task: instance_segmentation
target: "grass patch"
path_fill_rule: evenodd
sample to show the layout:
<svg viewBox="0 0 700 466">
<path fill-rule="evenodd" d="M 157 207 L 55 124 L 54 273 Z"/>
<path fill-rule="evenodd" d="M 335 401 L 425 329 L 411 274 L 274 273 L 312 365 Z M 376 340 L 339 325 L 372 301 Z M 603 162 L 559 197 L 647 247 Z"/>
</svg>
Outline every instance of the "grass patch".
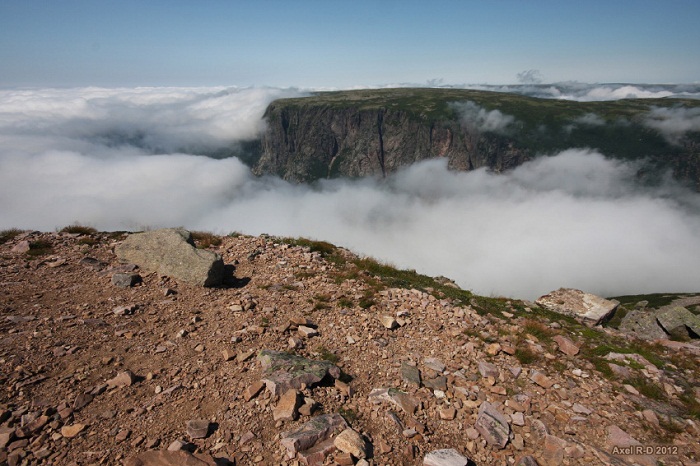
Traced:
<svg viewBox="0 0 700 466">
<path fill-rule="evenodd" d="M 670 304 L 675 300 L 687 297 L 697 296 L 697 293 L 653 293 L 655 294 L 626 295 L 608 298 L 609 299 L 613 299 L 619 301 L 621 305 L 630 308 L 634 308 L 637 303 L 641 301 L 648 301 L 647 308 L 651 308 L 656 309 Z"/>
<path fill-rule="evenodd" d="M 624 381 L 624 383 L 631 385 L 641 394 L 651 399 L 661 401 L 666 399 L 666 394 L 662 388 L 656 384 L 647 380 L 644 376 L 635 376 Z"/>
<path fill-rule="evenodd" d="M 522 326 L 522 330 L 524 334 L 528 334 L 533 336 L 542 341 L 550 341 L 553 336 L 556 335 L 556 332 L 545 324 L 539 321 L 532 319 L 526 319 Z"/>
<path fill-rule="evenodd" d="M 3 244 L 12 240 L 24 232 L 20 229 L 12 228 L 11 229 L 7 229 L 0 231 L 0 244 Z"/>
<path fill-rule="evenodd" d="M 222 243 L 222 238 L 209 232 L 199 231 L 195 231 L 190 233 L 191 234 L 197 248 L 200 249 L 206 249 L 213 246 L 216 247 L 220 246 Z"/>
<path fill-rule="evenodd" d="M 47 241 L 42 240 L 38 240 L 29 243 L 29 250 L 25 253 L 31 257 L 38 257 L 50 254 L 53 252 L 53 246 Z"/>
<path fill-rule="evenodd" d="M 322 346 L 320 346 L 316 348 L 316 350 L 319 354 L 321 359 L 335 364 L 339 363 L 340 357 L 332 352 L 326 348 Z"/>
<path fill-rule="evenodd" d="M 540 355 L 534 351 L 527 345 L 523 344 L 516 347 L 515 354 L 516 359 L 523 365 L 534 363 L 540 359 Z"/>
<path fill-rule="evenodd" d="M 613 317 L 603 324 L 606 327 L 610 327 L 615 329 L 619 329 L 623 319 L 628 313 L 628 309 L 625 306 L 621 305 L 615 310 Z"/>
<path fill-rule="evenodd" d="M 354 302 L 350 299 L 346 297 L 341 297 L 337 302 L 338 306 L 342 308 L 350 308 L 354 307 Z"/>
<path fill-rule="evenodd" d="M 62 228 L 59 232 L 63 233 L 83 235 L 90 236 L 98 235 L 98 231 L 94 228 L 78 224 L 73 224 Z"/>
</svg>

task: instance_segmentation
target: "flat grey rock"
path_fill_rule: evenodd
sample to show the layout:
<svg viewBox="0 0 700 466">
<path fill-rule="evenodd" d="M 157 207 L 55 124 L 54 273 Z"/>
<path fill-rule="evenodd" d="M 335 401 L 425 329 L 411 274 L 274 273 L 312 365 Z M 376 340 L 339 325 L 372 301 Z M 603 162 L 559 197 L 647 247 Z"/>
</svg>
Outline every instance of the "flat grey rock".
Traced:
<svg viewBox="0 0 700 466">
<path fill-rule="evenodd" d="M 190 232 L 183 229 L 161 229 L 131 235 L 115 248 L 115 253 L 120 260 L 137 264 L 140 268 L 151 271 L 193 284 L 203 286 L 217 286 L 223 282 L 224 264 L 221 256 L 211 251 L 196 249 Z"/>
</svg>

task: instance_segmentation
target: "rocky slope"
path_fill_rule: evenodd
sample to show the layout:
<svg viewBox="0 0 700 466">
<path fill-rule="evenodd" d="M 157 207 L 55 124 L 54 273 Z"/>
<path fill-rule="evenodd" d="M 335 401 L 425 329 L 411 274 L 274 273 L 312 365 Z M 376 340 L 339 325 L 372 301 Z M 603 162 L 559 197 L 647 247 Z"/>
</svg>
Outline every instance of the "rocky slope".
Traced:
<svg viewBox="0 0 700 466">
<path fill-rule="evenodd" d="M 452 169 L 469 170 L 485 167 L 497 171 L 507 170 L 535 157 L 574 147 L 594 148 L 611 157 L 626 159 L 648 159 L 646 174 L 671 169 L 677 177 L 700 189 L 700 134 L 691 132 L 671 141 L 649 123 L 653 110 L 658 108 L 695 109 L 700 103 L 692 100 L 624 100 L 613 102 L 565 102 L 491 92 L 449 89 L 383 89 L 317 93 L 310 97 L 278 100 L 269 105 L 265 115 L 269 127 L 262 137 L 261 157 L 248 159 L 256 174 L 274 174 L 290 180 L 303 182 L 336 177 L 386 176 L 404 166 L 429 158 L 445 157 Z"/>
<path fill-rule="evenodd" d="M 447 281 L 396 270 L 323 243 L 267 237 L 197 237 L 200 244 L 222 255 L 227 270 L 222 287 L 204 288 L 119 263 L 114 251 L 126 235 L 71 230 L 59 233 L 19 232 L 4 236 L 0 256 L 0 463 L 33 465 L 146 464 L 206 464 L 233 462 L 240 465 L 355 464 L 391 465 L 446 464 L 518 465 L 591 464 L 698 464 L 700 431 L 699 350 L 697 343 L 662 340 L 651 345 L 612 329 L 587 327 L 566 316 L 546 312 L 532 303 L 474 296 Z M 331 443 L 307 453 L 292 441 L 300 428 L 313 429 L 331 418 L 343 424 L 329 439 Z M 311 363 L 325 367 L 329 374 L 320 381 L 291 382 Z M 631 456 L 627 446 L 648 446 L 652 455 Z M 273 359 L 282 351 L 295 369 Z M 128 274 L 138 274 L 139 280 L 120 280 Z"/>
</svg>

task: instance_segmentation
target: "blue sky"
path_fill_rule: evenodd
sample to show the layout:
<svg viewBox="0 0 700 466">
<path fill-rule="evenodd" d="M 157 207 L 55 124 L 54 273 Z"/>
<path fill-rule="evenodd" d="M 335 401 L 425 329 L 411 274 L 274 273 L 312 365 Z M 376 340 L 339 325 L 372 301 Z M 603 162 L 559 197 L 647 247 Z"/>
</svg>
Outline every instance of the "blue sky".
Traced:
<svg viewBox="0 0 700 466">
<path fill-rule="evenodd" d="M 399 83 L 423 83 L 435 79 L 447 84 L 516 84 L 518 72 L 537 69 L 545 82 L 557 81 L 655 83 L 691 83 L 700 81 L 700 3 L 696 0 L 574 1 L 405 1 L 202 1 L 0 0 L 0 87 L 83 86 L 208 86 L 212 85 L 330 87 L 372 86 Z"/>
</svg>

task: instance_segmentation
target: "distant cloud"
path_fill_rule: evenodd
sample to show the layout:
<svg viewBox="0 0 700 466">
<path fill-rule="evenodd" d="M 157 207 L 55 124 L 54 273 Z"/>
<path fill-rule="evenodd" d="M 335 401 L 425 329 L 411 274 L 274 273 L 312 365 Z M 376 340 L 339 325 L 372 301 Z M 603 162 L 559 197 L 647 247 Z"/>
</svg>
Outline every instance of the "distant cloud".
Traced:
<svg viewBox="0 0 700 466">
<path fill-rule="evenodd" d="M 510 92 L 540 98 L 578 101 L 606 101 L 633 98 L 641 99 L 654 98 L 676 97 L 700 99 L 700 84 L 667 85 L 621 84 L 592 84 L 573 82 L 564 82 L 548 84 L 524 83 L 516 85 L 473 85 L 453 86 L 459 88 L 465 88 L 489 90 L 501 92 Z"/>
<path fill-rule="evenodd" d="M 649 113 L 644 121 L 647 126 L 657 130 L 670 142 L 674 144 L 679 143 L 684 135 L 688 132 L 696 132 L 700 131 L 700 108 L 672 107 L 674 108 L 655 107 Z"/>
<path fill-rule="evenodd" d="M 522 84 L 541 84 L 544 80 L 544 79 L 540 71 L 535 69 L 531 69 L 529 70 L 523 71 L 517 74 L 517 81 Z"/>
<path fill-rule="evenodd" d="M 297 90 L 268 89 L 226 90 L 141 89 L 105 90 L 34 91 L 21 94 L 0 93 L 0 229 L 14 227 L 49 230 L 77 222 L 103 229 L 133 229 L 177 226 L 226 233 L 234 231 L 308 237 L 330 241 L 399 266 L 431 275 L 445 275 L 477 293 L 533 298 L 564 285 L 604 295 L 697 290 L 700 279 L 700 195 L 671 184 L 645 188 L 636 183 L 637 165 L 607 159 L 597 152 L 573 149 L 538 159 L 498 176 L 485 170 L 449 172 L 444 160 L 433 160 L 406 168 L 382 182 L 372 179 L 324 181 L 313 187 L 291 184 L 274 177 L 255 178 L 237 158 L 218 160 L 175 151 L 154 154 L 146 140 L 164 148 L 208 143 L 214 150 L 257 132 L 264 107 L 274 96 L 297 95 Z M 512 123 L 510 116 L 467 105 L 483 129 L 502 130 Z M 109 131 L 123 134 L 144 135 L 114 144 Z"/>
<path fill-rule="evenodd" d="M 514 116 L 505 114 L 498 110 L 487 110 L 471 100 L 466 102 L 456 102 L 451 104 L 453 108 L 457 110 L 463 123 L 481 132 L 489 132 L 501 134 L 507 133 L 516 120 Z"/>
</svg>

